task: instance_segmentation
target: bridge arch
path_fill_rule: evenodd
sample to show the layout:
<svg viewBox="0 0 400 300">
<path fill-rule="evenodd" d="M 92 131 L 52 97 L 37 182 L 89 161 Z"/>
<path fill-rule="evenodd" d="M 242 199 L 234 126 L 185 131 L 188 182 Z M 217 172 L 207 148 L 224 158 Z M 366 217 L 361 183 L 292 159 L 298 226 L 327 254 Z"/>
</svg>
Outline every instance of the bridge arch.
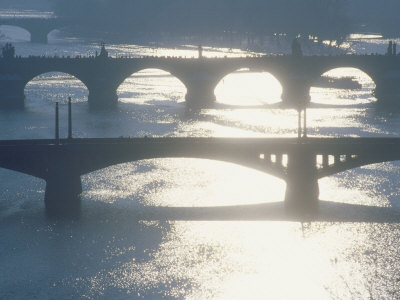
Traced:
<svg viewBox="0 0 400 300">
<path fill-rule="evenodd" d="M 53 29 L 57 28 L 60 24 L 55 19 L 51 18 L 38 18 L 32 17 L 34 18 L 12 18 L 4 19 L 0 20 L 0 25 L 9 26 L 13 26 L 23 28 L 30 33 L 30 37 L 29 41 L 36 43 L 48 43 L 48 35 Z"/>
<path fill-rule="evenodd" d="M 35 208 L 43 209 L 43 204 L 41 200 L 43 199 L 43 191 L 45 188 L 46 183 L 44 179 L 33 175 L 3 167 L 0 170 L 0 175 L 2 179 L 2 183 L 4 187 L 1 192 L 1 207 L 2 205 L 1 214 L 19 211 L 26 208 L 30 209 Z"/>
<path fill-rule="evenodd" d="M 31 32 L 27 29 L 21 26 L 15 25 L 0 25 L 0 35 L 4 35 L 6 39 L 11 39 L 12 41 L 23 42 L 27 42 L 31 41 Z"/>
<path fill-rule="evenodd" d="M 284 180 L 270 174 L 249 168 L 237 163 L 201 158 L 179 157 L 166 157 L 162 158 L 137 160 L 104 167 L 83 175 L 82 179 L 94 187 L 99 180 L 102 189 L 109 190 L 118 197 L 119 195 L 114 192 L 119 190 L 123 193 L 134 193 L 150 195 L 162 190 L 168 194 L 177 192 L 179 196 L 186 193 L 190 193 L 184 202 L 177 203 L 175 197 L 169 197 L 162 203 L 156 203 L 156 205 L 211 206 L 239 204 L 250 204 L 247 199 L 252 198 L 251 204 L 258 203 L 265 203 L 267 199 L 276 200 L 283 199 L 286 184 Z M 203 199 L 202 195 L 196 198 L 197 194 L 211 191 L 216 192 L 206 196 L 215 200 Z M 107 176 L 107 184 L 101 179 Z M 122 186 L 121 190 L 115 186 Z M 251 197 L 248 196 L 251 191 Z"/>
<path fill-rule="evenodd" d="M 176 76 L 166 69 L 149 67 L 134 72 L 128 77 L 118 86 L 117 91 L 119 101 L 129 103 L 151 104 L 162 103 L 164 104 L 168 102 L 171 103 L 183 102 L 187 91 L 185 84 Z"/>
<path fill-rule="evenodd" d="M 392 163 L 400 160 L 400 154 L 395 153 L 388 157 L 381 157 L 378 155 L 374 157 L 359 157 L 355 156 L 354 158 L 349 160 L 348 162 L 338 163 L 326 166 L 326 167 L 319 171 L 318 178 L 322 178 L 337 174 L 351 170 L 364 167 L 369 167 L 377 164 L 386 163 Z"/>
<path fill-rule="evenodd" d="M 365 70 L 359 67 L 345 67 L 326 68 L 322 72 L 319 78 L 313 81 L 312 86 L 310 90 L 311 102 L 322 104 L 333 104 L 345 105 L 364 104 L 377 101 L 374 95 L 374 92 L 376 85 L 372 76 Z M 334 103 L 330 99 L 335 98 Z"/>
<path fill-rule="evenodd" d="M 54 102 L 67 103 L 69 97 L 73 98 L 74 103 L 87 102 L 89 92 L 86 84 L 77 77 L 70 73 L 54 71 L 56 72 L 47 72 L 39 74 L 27 81 L 24 87 L 24 93 L 27 99 L 35 101 L 38 100 L 41 102 L 46 101 Z"/>
<path fill-rule="evenodd" d="M 50 41 L 54 39 L 61 39 L 60 37 L 60 33 L 62 29 L 63 28 L 53 28 L 55 29 L 51 29 L 47 34 L 47 41 Z"/>
<path fill-rule="evenodd" d="M 231 156 L 227 155 L 214 155 L 211 153 L 205 153 L 202 155 L 181 152 L 176 154 L 163 153 L 157 154 L 143 154 L 139 156 L 135 153 L 122 157 L 115 158 L 111 160 L 102 159 L 87 167 L 82 169 L 81 175 L 87 174 L 116 165 L 154 159 L 172 159 L 176 158 L 181 159 L 197 159 L 229 163 L 258 171 L 259 171 L 283 180 L 286 178 L 285 170 L 281 167 L 277 167 L 273 165 L 270 166 L 261 164 L 259 158 L 252 161 L 242 161 L 236 157 L 236 155 Z"/>
<path fill-rule="evenodd" d="M 30 170 L 26 170 L 21 167 L 22 168 L 17 168 L 14 166 L 8 166 L 5 162 L 5 164 L 0 162 L 0 167 L 1 171 L 0 172 L 7 172 L 7 174 L 11 174 L 11 176 L 15 176 L 27 178 L 34 178 L 41 181 L 46 179 L 42 177 L 42 174 L 29 172 L 31 171 Z"/>
<path fill-rule="evenodd" d="M 214 91 L 217 101 L 225 104 L 245 106 L 272 104 L 280 101 L 282 92 L 282 86 L 278 79 L 271 73 L 267 71 L 253 71 L 248 68 L 241 68 L 224 76 L 218 83 Z"/>
<path fill-rule="evenodd" d="M 398 199 L 398 172 L 400 164 L 400 158 L 390 160 L 373 162 L 369 164 L 364 164 L 360 166 L 355 166 L 351 168 L 347 168 L 331 174 L 326 174 L 326 176 L 320 178 L 319 183 L 321 187 L 321 199 L 333 201 L 343 201 L 343 192 L 326 194 L 327 190 L 332 190 L 325 187 L 338 186 L 344 189 L 345 192 L 349 191 L 351 195 L 348 199 L 354 199 L 358 202 L 353 203 L 366 205 L 370 204 L 377 205 L 377 199 L 379 199 L 379 203 L 387 205 Z M 341 198 L 335 198 L 337 194 Z"/>
</svg>

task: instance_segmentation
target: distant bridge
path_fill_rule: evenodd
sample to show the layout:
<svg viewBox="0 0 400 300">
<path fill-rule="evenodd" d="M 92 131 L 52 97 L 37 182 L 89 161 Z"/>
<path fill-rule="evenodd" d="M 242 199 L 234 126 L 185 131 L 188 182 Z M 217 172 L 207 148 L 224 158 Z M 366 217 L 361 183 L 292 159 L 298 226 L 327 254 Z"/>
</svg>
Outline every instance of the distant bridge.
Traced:
<svg viewBox="0 0 400 300">
<path fill-rule="evenodd" d="M 19 17 L 15 18 L 0 18 L 0 25 L 15 26 L 23 29 L 29 32 L 31 37 L 31 43 L 48 43 L 48 34 L 52 31 L 64 27 L 69 24 L 58 18 L 26 18 Z"/>
<path fill-rule="evenodd" d="M 239 69 L 247 68 L 253 71 L 265 71 L 271 73 L 280 83 L 282 87 L 282 102 L 288 106 L 302 108 L 310 102 L 310 88 L 322 74 L 334 68 L 347 67 L 357 68 L 370 76 L 376 85 L 375 94 L 380 101 L 395 98 L 397 101 L 400 97 L 400 56 L 368 55 L 316 56 L 307 56 L 299 57 L 287 55 L 283 56 L 246 57 L 238 58 L 204 58 L 198 59 L 159 57 L 125 58 L 97 57 L 67 57 L 63 58 L 55 57 L 36 57 L 5 59 L 0 59 L 0 107 L 24 107 L 24 89 L 27 83 L 35 77 L 48 72 L 62 72 L 70 74 L 81 80 L 88 89 L 89 93 L 88 101 L 91 107 L 108 107 L 116 104 L 118 100 L 117 90 L 126 78 L 139 71 L 150 68 L 160 69 L 169 72 L 183 83 L 187 90 L 185 99 L 188 107 L 201 107 L 209 105 L 216 99 L 214 90 L 223 77 Z"/>
<path fill-rule="evenodd" d="M 250 139 L 224 138 L 127 138 L 101 139 L 61 139 L 58 144 L 55 140 L 20 140 L 0 141 L 0 167 L 16 171 L 46 180 L 45 204 L 48 215 L 79 214 L 80 206 L 80 199 L 79 195 L 82 191 L 81 176 L 88 173 L 117 164 L 148 159 L 173 157 L 210 159 L 233 163 L 265 172 L 282 179 L 287 182 L 285 205 L 289 211 L 316 211 L 318 207 L 318 198 L 319 194 L 318 179 L 350 169 L 366 165 L 400 159 L 400 138 L 303 138 L 299 139 L 289 138 L 254 138 Z"/>
</svg>

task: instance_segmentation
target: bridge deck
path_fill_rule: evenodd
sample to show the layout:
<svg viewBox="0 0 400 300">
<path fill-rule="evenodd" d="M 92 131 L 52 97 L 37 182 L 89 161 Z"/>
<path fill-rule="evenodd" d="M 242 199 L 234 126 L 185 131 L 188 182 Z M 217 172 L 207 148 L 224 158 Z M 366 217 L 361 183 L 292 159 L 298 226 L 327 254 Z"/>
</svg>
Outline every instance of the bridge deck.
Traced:
<svg viewBox="0 0 400 300">
<path fill-rule="evenodd" d="M 195 143 L 214 144 L 218 143 L 225 144 L 242 144 L 265 145 L 279 144 L 282 145 L 313 145 L 317 146 L 330 145 L 394 145 L 400 144 L 400 138 L 396 137 L 376 137 L 372 138 L 358 137 L 343 137 L 337 138 L 333 137 L 319 138 L 310 137 L 298 139 L 299 138 L 245 138 L 217 137 L 219 138 L 211 137 L 136 137 L 130 138 L 121 137 L 119 138 L 84 138 L 60 139 L 60 145 L 77 144 L 141 144 L 145 143 L 147 144 L 158 143 L 167 144 L 176 143 L 180 144 Z M 53 139 L 16 139 L 14 140 L 0 140 L 0 146 L 29 145 L 54 145 L 56 141 Z"/>
<path fill-rule="evenodd" d="M 350 169 L 370 164 L 396 160 L 400 160 L 400 138 L 232 138 L 219 138 L 169 137 L 145 138 L 98 138 L 60 139 L 58 145 L 54 139 L 20 140 L 0 140 L 0 167 L 34 176 L 46 180 L 46 190 L 45 195 L 46 211 L 51 214 L 63 213 L 70 210 L 76 212 L 81 208 L 79 195 L 82 191 L 81 176 L 116 164 L 156 158 L 195 158 L 225 161 L 268 173 L 286 181 L 285 207 L 295 210 L 302 209 L 315 210 L 318 206 L 318 198 L 319 194 L 318 179 Z M 322 162 L 318 163 L 318 158 L 322 158 Z"/>
</svg>

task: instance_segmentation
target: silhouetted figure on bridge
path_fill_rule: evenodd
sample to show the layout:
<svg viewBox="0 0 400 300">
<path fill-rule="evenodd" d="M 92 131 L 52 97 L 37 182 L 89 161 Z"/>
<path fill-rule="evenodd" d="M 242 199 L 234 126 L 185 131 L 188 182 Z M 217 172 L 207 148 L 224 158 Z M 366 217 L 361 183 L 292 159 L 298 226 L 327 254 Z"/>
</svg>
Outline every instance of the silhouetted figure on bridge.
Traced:
<svg viewBox="0 0 400 300">
<path fill-rule="evenodd" d="M 101 43 L 101 50 L 99 55 L 98 56 L 96 51 L 96 57 L 101 59 L 105 59 L 108 58 L 108 52 L 105 48 L 105 44 L 103 43 Z"/>
<path fill-rule="evenodd" d="M 387 54 L 389 56 L 393 55 L 392 54 L 393 49 L 392 45 L 392 41 L 389 41 L 387 51 L 386 55 Z"/>
<path fill-rule="evenodd" d="M 15 47 L 10 43 L 6 43 L 4 47 L 2 49 L 2 57 L 6 59 L 14 58 L 15 54 Z"/>
<path fill-rule="evenodd" d="M 198 57 L 200 60 L 203 56 L 203 49 L 202 45 L 199 45 L 198 48 Z"/>
<path fill-rule="evenodd" d="M 397 54 L 397 44 L 395 42 L 391 41 L 389 41 L 386 55 L 391 56 L 396 56 Z"/>
<path fill-rule="evenodd" d="M 292 49 L 292 55 L 295 56 L 301 56 L 303 55 L 302 51 L 301 46 L 297 38 L 296 38 L 294 39 L 293 39 L 291 47 Z"/>
</svg>

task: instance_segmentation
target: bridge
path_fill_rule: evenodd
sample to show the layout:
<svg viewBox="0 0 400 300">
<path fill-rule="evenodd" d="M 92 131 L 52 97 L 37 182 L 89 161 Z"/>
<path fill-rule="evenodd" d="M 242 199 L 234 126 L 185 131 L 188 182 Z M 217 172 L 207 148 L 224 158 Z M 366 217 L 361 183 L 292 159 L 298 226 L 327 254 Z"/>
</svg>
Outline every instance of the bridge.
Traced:
<svg viewBox="0 0 400 300">
<path fill-rule="evenodd" d="M 216 99 L 214 91 L 219 82 L 227 75 L 239 69 L 247 68 L 253 71 L 265 71 L 271 73 L 280 83 L 282 87 L 281 99 L 284 105 L 301 109 L 305 107 L 310 101 L 310 89 L 313 84 L 324 73 L 334 68 L 347 67 L 357 68 L 369 75 L 376 85 L 375 94 L 379 101 L 385 101 L 400 100 L 400 56 L 374 55 L 309 56 L 290 56 L 292 55 L 231 58 L 207 58 L 151 57 L 129 58 L 113 58 L 106 55 L 88 57 L 15 57 L 10 59 L 0 58 L 0 107 L 24 107 L 24 89 L 27 83 L 35 77 L 48 72 L 63 72 L 74 76 L 83 82 L 89 92 L 88 101 L 91 107 L 109 107 L 115 105 L 118 101 L 117 90 L 126 78 L 139 71 L 150 68 L 160 69 L 168 72 L 181 81 L 186 88 L 186 104 L 190 107 L 202 107 L 212 104 Z"/>
<path fill-rule="evenodd" d="M 58 18 L 40 18 L 36 17 L 26 18 L 19 17 L 15 18 L 0 18 L 0 25 L 15 26 L 23 29 L 29 32 L 31 37 L 31 42 L 34 43 L 44 43 L 44 44 L 48 43 L 48 34 L 52 31 L 56 29 L 60 29 L 68 24 L 68 23 Z"/>
<path fill-rule="evenodd" d="M 120 138 L 29 140 L 0 140 L 0 167 L 37 177 L 46 181 L 45 204 L 47 214 L 51 216 L 68 215 L 79 215 L 80 207 L 80 195 L 82 191 L 81 176 L 113 165 L 147 159 L 176 157 L 181 158 L 195 158 L 225 161 L 261 171 L 285 180 L 287 185 L 284 202 L 287 212 L 314 212 L 318 211 L 319 193 L 318 179 L 361 166 L 400 159 L 400 138 L 254 138 L 148 138 Z"/>
</svg>

